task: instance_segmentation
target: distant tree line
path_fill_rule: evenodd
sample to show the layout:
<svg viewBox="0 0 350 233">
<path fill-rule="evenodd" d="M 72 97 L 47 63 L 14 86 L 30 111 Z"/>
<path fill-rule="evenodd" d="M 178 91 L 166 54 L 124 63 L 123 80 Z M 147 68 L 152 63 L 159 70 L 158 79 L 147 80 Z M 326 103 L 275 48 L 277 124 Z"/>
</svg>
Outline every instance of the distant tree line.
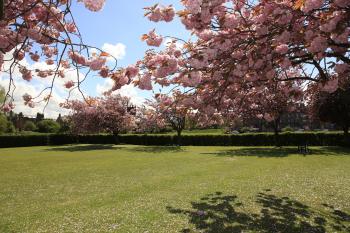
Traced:
<svg viewBox="0 0 350 233">
<path fill-rule="evenodd" d="M 37 113 L 36 117 L 34 118 L 24 116 L 22 112 L 16 113 L 11 111 L 11 112 L 4 114 L 0 114 L 0 134 L 8 133 L 7 134 L 31 132 L 50 133 L 65 133 L 69 132 L 69 124 L 65 117 L 62 117 L 60 113 L 56 120 L 52 119 L 45 119 L 45 115 L 41 113 Z"/>
</svg>

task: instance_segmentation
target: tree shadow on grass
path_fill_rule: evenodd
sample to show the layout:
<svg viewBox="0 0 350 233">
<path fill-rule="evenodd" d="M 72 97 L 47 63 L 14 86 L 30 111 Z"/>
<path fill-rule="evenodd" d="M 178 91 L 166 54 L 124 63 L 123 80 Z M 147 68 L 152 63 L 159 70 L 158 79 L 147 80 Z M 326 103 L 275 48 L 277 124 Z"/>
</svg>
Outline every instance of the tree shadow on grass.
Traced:
<svg viewBox="0 0 350 233">
<path fill-rule="evenodd" d="M 244 210 L 244 204 L 238 201 L 238 197 L 234 195 L 224 195 L 220 192 L 208 195 L 195 202 L 191 203 L 193 209 L 179 209 L 171 207 L 166 207 L 170 213 L 184 215 L 188 217 L 190 223 L 194 226 L 195 230 L 204 233 L 224 233 L 247 232 L 252 232 L 275 233 L 279 232 L 290 233 L 314 233 L 331 231 L 332 232 L 350 232 L 350 220 L 347 213 L 327 207 L 327 212 L 314 210 L 308 206 L 300 202 L 293 200 L 288 197 L 279 197 L 266 192 L 260 193 L 256 196 L 256 202 L 260 207 L 260 213 L 251 213 Z M 192 232 L 190 228 L 185 228 L 180 231 L 186 233 Z"/>
<path fill-rule="evenodd" d="M 173 153 L 186 151 L 181 147 L 179 146 L 140 146 L 138 147 L 134 147 L 125 149 L 131 152 L 136 152 L 153 153 Z"/>
<path fill-rule="evenodd" d="M 251 148 L 239 148 L 227 150 L 220 151 L 213 153 L 201 153 L 204 154 L 208 154 L 220 156 L 227 156 L 231 157 L 236 156 L 245 156 L 268 157 L 286 157 L 294 154 L 299 154 L 304 156 L 315 155 L 350 155 L 350 151 L 348 148 L 336 147 L 311 148 L 311 154 L 300 154 L 298 151 L 297 147 L 293 147 L 271 148 L 259 148 L 253 147 Z"/>
<path fill-rule="evenodd" d="M 268 157 L 285 157 L 292 154 L 296 154 L 297 152 L 291 148 L 236 148 L 238 149 L 233 149 L 221 151 L 219 151 L 215 153 L 204 153 L 207 154 L 211 154 L 219 156 L 227 156 L 231 157 L 236 156 L 247 156 Z"/>
<path fill-rule="evenodd" d="M 46 149 L 48 151 L 52 151 L 71 152 L 81 152 L 86 151 L 103 150 L 116 150 L 123 149 L 119 147 L 115 147 L 115 145 L 95 144 L 93 145 L 77 145 L 63 146 Z"/>
</svg>

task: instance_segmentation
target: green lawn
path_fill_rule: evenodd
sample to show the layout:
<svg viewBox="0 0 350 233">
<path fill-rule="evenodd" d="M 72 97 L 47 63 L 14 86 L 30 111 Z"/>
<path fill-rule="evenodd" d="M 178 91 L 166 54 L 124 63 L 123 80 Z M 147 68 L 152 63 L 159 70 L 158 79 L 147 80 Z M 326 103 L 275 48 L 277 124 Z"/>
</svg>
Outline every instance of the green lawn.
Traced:
<svg viewBox="0 0 350 233">
<path fill-rule="evenodd" d="M 134 233 L 169 232 L 297 232 L 350 232 L 350 151 L 338 148 L 312 148 L 312 154 L 306 156 L 295 154 L 295 148 L 280 149 L 268 148 L 206 147 L 164 147 L 75 145 L 63 147 L 43 147 L 0 149 L 0 232 L 130 232 Z"/>
</svg>

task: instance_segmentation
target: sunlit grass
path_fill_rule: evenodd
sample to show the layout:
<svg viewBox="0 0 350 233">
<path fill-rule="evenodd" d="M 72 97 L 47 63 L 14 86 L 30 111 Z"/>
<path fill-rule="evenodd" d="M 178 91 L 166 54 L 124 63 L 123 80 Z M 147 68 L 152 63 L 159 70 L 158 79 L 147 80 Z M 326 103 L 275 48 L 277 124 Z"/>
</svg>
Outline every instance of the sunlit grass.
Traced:
<svg viewBox="0 0 350 233">
<path fill-rule="evenodd" d="M 350 150 L 338 148 L 312 148 L 312 154 L 304 156 L 296 153 L 296 148 L 287 148 L 279 149 L 264 147 L 243 148 L 233 147 L 154 147 L 98 145 L 75 145 L 60 147 L 41 147 L 0 149 L 0 232 L 242 232 L 346 232 L 350 230 Z"/>
</svg>

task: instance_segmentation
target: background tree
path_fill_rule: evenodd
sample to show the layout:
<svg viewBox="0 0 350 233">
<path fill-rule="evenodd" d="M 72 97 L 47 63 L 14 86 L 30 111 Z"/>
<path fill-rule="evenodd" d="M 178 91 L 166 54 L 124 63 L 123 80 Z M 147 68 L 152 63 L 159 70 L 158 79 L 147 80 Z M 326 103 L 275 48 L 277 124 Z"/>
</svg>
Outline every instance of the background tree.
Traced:
<svg viewBox="0 0 350 233">
<path fill-rule="evenodd" d="M 15 126 L 18 130 L 19 131 L 21 132 L 23 130 L 24 122 L 24 116 L 22 112 L 21 112 L 15 115 Z"/>
<path fill-rule="evenodd" d="M 186 117 L 186 124 L 185 128 L 189 130 L 193 130 L 197 128 L 198 126 L 199 128 L 199 114 L 200 113 L 192 111 L 194 112 L 189 112 Z"/>
<path fill-rule="evenodd" d="M 155 133 L 163 131 L 166 127 L 166 123 L 165 123 L 164 119 L 158 117 L 156 113 L 155 109 L 150 106 L 147 106 L 143 105 L 137 109 L 135 122 L 136 124 L 136 132 L 141 133 Z"/>
<path fill-rule="evenodd" d="M 58 133 L 60 129 L 60 125 L 55 121 L 51 119 L 41 120 L 37 125 L 38 131 L 42 133 Z"/>
<path fill-rule="evenodd" d="M 56 121 L 58 124 L 59 122 L 60 128 L 59 133 L 67 133 L 71 132 L 71 123 L 68 116 L 61 116 L 61 114 L 59 114 L 59 116 Z"/>
<path fill-rule="evenodd" d="M 185 103 L 186 96 L 181 94 L 180 92 L 174 92 L 172 96 L 164 94 L 156 94 L 154 102 L 148 104 L 155 109 L 156 115 L 159 118 L 164 120 L 168 124 L 176 131 L 177 135 L 178 144 L 181 145 L 181 132 L 185 129 L 186 123 L 186 118 L 191 110 L 191 107 Z"/>
<path fill-rule="evenodd" d="M 127 131 L 134 127 L 136 109 L 131 105 L 130 98 L 119 95 L 109 95 L 99 98 L 88 98 L 87 101 L 72 101 L 67 103 L 64 107 L 71 109 L 70 120 L 73 133 L 77 134 L 84 133 L 88 134 L 106 132 L 114 135 L 117 143 L 118 143 L 118 137 L 119 133 Z"/>
<path fill-rule="evenodd" d="M 44 114 L 41 113 L 37 113 L 35 120 L 36 124 L 37 123 L 41 121 L 44 120 L 45 117 Z"/>
<path fill-rule="evenodd" d="M 312 110 L 313 116 L 319 119 L 324 122 L 328 122 L 333 123 L 339 126 L 344 132 L 345 136 L 349 136 L 350 120 L 350 88 L 344 89 L 339 89 L 332 93 L 320 92 L 315 94 L 313 103 L 312 104 Z"/>
<path fill-rule="evenodd" d="M 7 133 L 14 133 L 16 131 L 14 126 L 12 122 L 8 120 L 6 115 L 0 112 L 0 134 Z"/>
<path fill-rule="evenodd" d="M 8 125 L 8 120 L 7 122 L 6 116 L 0 113 L 0 134 L 8 132 L 7 131 Z"/>
<path fill-rule="evenodd" d="M 57 116 L 56 122 L 60 124 L 60 126 L 63 122 L 63 119 L 60 113 L 58 117 Z"/>
<path fill-rule="evenodd" d="M 7 133 L 14 134 L 12 133 L 16 133 L 16 129 L 13 123 L 14 122 L 12 122 L 8 120 L 7 125 Z"/>
<path fill-rule="evenodd" d="M 24 127 L 23 127 L 25 131 L 31 131 L 33 132 L 37 130 L 37 128 L 35 124 L 31 121 L 27 120 L 29 121 L 27 121 L 24 123 Z"/>
<path fill-rule="evenodd" d="M 272 84 L 268 85 L 263 89 L 257 92 L 253 93 L 254 97 L 260 99 L 260 101 L 256 103 L 252 103 L 250 106 L 258 118 L 262 118 L 270 123 L 276 136 L 277 136 L 281 129 L 281 123 L 282 117 L 288 113 L 297 111 L 300 104 L 303 100 L 303 92 L 301 88 L 296 85 L 290 82 L 287 83 L 283 82 L 273 82 Z"/>
</svg>

